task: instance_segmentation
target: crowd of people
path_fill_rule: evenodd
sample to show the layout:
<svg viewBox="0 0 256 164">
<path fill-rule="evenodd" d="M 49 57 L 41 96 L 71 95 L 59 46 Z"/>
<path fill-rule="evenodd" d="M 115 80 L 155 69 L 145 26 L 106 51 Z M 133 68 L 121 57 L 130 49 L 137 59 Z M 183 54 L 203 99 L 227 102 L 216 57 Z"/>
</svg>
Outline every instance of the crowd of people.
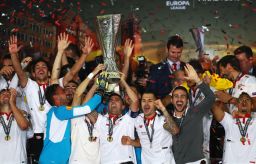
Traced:
<svg viewBox="0 0 256 164">
<path fill-rule="evenodd" d="M 123 46 L 124 60 L 120 65 L 120 79 L 118 83 L 112 84 L 104 65 L 100 62 L 91 72 L 85 65 L 86 58 L 92 51 L 94 44 L 90 37 L 86 37 L 80 50 L 68 40 L 68 35 L 63 33 L 58 36 L 57 53 L 52 66 L 42 58 L 34 59 L 28 56 L 22 59 L 19 54 L 21 47 L 16 36 L 11 36 L 9 40 L 9 54 L 1 54 L 0 85 L 0 162 L 8 164 L 24 163 L 35 164 L 48 164 L 52 163 L 59 164 L 137 164 L 207 164 L 216 162 L 211 157 L 212 152 L 217 151 L 210 148 L 211 125 L 214 120 L 224 127 L 225 133 L 223 140 L 223 155 L 219 162 L 230 164 L 251 164 L 256 163 L 256 121 L 254 115 L 256 103 L 256 70 L 253 64 L 253 53 L 250 47 L 246 46 L 239 47 L 234 51 L 234 55 L 229 55 L 210 61 L 205 54 L 199 59 L 193 59 L 186 63 L 181 60 L 183 45 L 183 39 L 179 36 L 171 36 L 168 40 L 166 46 L 167 57 L 161 62 L 154 65 L 145 62 L 140 73 L 132 72 L 129 67 L 134 45 L 128 38 Z"/>
</svg>

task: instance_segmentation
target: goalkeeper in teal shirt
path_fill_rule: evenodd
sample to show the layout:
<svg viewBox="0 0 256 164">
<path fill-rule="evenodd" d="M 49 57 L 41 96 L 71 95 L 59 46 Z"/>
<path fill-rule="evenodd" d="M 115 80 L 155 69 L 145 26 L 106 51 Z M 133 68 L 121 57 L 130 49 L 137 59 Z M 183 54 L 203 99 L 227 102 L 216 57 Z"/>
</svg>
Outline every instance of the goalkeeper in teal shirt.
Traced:
<svg viewBox="0 0 256 164">
<path fill-rule="evenodd" d="M 44 146 L 40 156 L 39 163 L 42 164 L 48 164 L 52 163 L 57 164 L 64 164 L 68 163 L 68 161 L 71 151 L 71 119 L 80 116 L 84 115 L 89 113 L 97 107 L 101 102 L 104 89 L 100 89 L 88 102 L 80 106 L 73 107 L 67 106 L 67 100 L 66 95 L 63 88 L 61 88 L 58 84 L 54 84 L 46 88 L 45 96 L 47 100 L 52 107 L 47 114 L 47 122 L 44 142 Z"/>
</svg>

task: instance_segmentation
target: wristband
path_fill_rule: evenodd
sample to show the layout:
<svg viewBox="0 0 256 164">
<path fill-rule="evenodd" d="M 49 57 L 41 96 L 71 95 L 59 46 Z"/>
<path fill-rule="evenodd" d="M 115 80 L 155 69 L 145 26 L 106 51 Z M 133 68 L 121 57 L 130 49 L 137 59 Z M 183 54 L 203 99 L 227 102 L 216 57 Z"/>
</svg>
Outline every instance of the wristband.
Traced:
<svg viewBox="0 0 256 164">
<path fill-rule="evenodd" d="M 94 75 L 95 74 L 91 73 L 86 77 L 91 80 L 94 76 Z"/>
</svg>

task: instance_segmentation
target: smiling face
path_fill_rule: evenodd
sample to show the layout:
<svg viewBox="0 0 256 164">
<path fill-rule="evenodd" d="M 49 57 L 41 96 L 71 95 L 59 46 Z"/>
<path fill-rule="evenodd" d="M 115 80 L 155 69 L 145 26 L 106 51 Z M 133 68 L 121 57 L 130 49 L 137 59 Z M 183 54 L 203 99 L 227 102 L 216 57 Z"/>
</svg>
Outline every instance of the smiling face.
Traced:
<svg viewBox="0 0 256 164">
<path fill-rule="evenodd" d="M 34 67 L 34 70 L 33 75 L 36 80 L 37 81 L 42 82 L 46 82 L 48 78 L 48 67 L 46 63 L 42 61 L 40 61 L 36 63 Z"/>
<path fill-rule="evenodd" d="M 172 96 L 172 103 L 174 107 L 176 113 L 181 113 L 182 115 L 185 110 L 186 110 L 188 102 L 188 99 L 186 91 L 181 89 L 177 89 L 173 91 Z"/>
<path fill-rule="evenodd" d="M 171 44 L 168 50 L 168 59 L 172 61 L 172 62 L 176 62 L 180 61 L 181 54 L 182 54 L 183 47 L 177 48 L 176 46 L 172 45 Z"/>
</svg>

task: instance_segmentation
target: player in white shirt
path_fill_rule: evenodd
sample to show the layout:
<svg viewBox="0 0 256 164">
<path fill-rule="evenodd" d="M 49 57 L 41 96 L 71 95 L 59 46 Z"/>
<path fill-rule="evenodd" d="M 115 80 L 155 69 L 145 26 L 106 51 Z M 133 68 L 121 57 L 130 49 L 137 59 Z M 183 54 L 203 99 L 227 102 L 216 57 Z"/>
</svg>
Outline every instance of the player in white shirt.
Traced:
<svg viewBox="0 0 256 164">
<path fill-rule="evenodd" d="M 37 161 L 41 152 L 43 145 L 43 139 L 45 130 L 46 118 L 47 113 L 51 107 L 45 98 L 44 93 L 46 87 L 50 84 L 50 80 L 48 76 L 50 72 L 48 64 L 45 60 L 41 59 L 35 60 L 32 69 L 32 76 L 34 77 L 35 81 L 27 77 L 26 73 L 22 70 L 21 65 L 19 62 L 18 53 L 21 47 L 17 47 L 18 42 L 16 36 L 11 36 L 9 42 L 9 50 L 13 64 L 14 69 L 18 76 L 20 84 L 23 89 L 25 93 L 28 105 L 29 106 L 32 120 L 32 126 L 34 133 L 34 137 L 29 140 L 28 145 L 28 153 L 35 157 L 35 162 Z M 62 80 L 58 80 L 64 83 L 59 85 L 65 86 L 65 84 L 69 82 L 79 70 L 80 62 L 77 62 L 68 73 L 64 76 Z M 67 35 L 61 34 L 58 38 L 58 54 L 62 54 L 69 43 Z M 58 73 L 60 72 L 55 72 Z"/>
<path fill-rule="evenodd" d="M 223 102 L 226 103 L 231 104 L 229 110 L 231 114 L 234 110 L 236 110 L 235 106 L 237 103 L 237 99 L 239 95 L 243 92 L 247 93 L 252 97 L 254 106 L 256 106 L 256 79 L 255 77 L 250 75 L 244 74 L 241 71 L 240 64 L 238 60 L 235 56 L 231 55 L 227 55 L 220 59 L 218 66 L 220 71 L 221 76 L 223 76 L 227 78 L 233 82 L 234 84 L 233 88 L 227 93 L 223 91 L 216 91 L 215 94 L 218 99 Z"/>
<path fill-rule="evenodd" d="M 247 93 L 243 92 L 237 100 L 238 111 L 234 112 L 233 116 L 226 112 L 218 106 L 214 106 L 212 111 L 215 118 L 218 121 L 222 124 L 225 130 L 224 152 L 223 157 L 223 163 L 228 164 L 232 163 L 237 164 L 249 164 L 256 163 L 256 152 L 255 154 L 256 146 L 256 118 L 251 115 L 253 107 L 252 98 Z"/>
<path fill-rule="evenodd" d="M 94 111 L 84 116 L 75 118 L 71 120 L 71 143 L 72 141 L 71 149 L 71 153 L 69 161 L 70 164 L 98 164 L 100 163 L 99 142 L 99 133 L 95 126 L 96 121 L 98 117 L 98 115 L 96 111 Z M 81 104 L 82 94 L 83 96 L 84 91 L 92 78 L 96 75 L 102 70 L 104 69 L 104 65 L 103 64 L 99 64 L 94 70 L 93 72 L 89 74 L 85 80 L 79 85 L 74 94 L 74 98 L 72 104 L 72 106 L 76 106 Z M 86 100 L 83 100 L 84 104 Z"/>
<path fill-rule="evenodd" d="M 168 113 L 166 109 L 160 100 L 156 100 L 156 98 L 154 94 L 150 92 L 147 92 L 142 95 L 141 105 L 143 113 L 139 115 L 136 119 L 135 127 L 139 137 L 142 149 L 142 164 L 153 164 L 157 163 L 166 164 L 175 164 L 174 157 L 172 151 L 172 135 L 176 135 L 179 131 L 178 127 L 172 118 Z M 156 110 L 157 108 L 163 112 L 164 116 L 160 115 Z"/>
<path fill-rule="evenodd" d="M 134 136 L 135 129 L 134 125 L 135 121 L 134 117 L 136 117 L 138 113 L 138 97 L 127 84 L 124 78 L 124 74 L 122 74 L 120 84 L 124 87 L 127 94 L 130 98 L 132 103 L 130 105 L 129 110 L 125 115 L 123 111 L 125 107 L 122 97 L 118 94 L 114 93 L 109 97 L 108 108 L 108 113 L 104 116 L 99 114 L 95 126 L 98 130 L 100 134 L 100 159 L 102 164 L 115 164 L 126 163 L 132 164 L 132 163 L 136 164 L 136 159 L 133 145 L 138 147 L 137 142 L 132 141 L 135 139 Z M 128 139 L 133 139 L 131 140 Z"/>
<path fill-rule="evenodd" d="M 17 108 L 16 103 L 16 96 L 17 92 L 13 89 L 9 89 L 11 90 L 2 90 L 0 93 L 0 155 L 0 160 L 1 162 L 6 164 L 21 163 L 27 163 L 26 144 L 26 136 L 27 130 L 29 126 L 29 122 L 27 118 L 27 113 Z"/>
</svg>

